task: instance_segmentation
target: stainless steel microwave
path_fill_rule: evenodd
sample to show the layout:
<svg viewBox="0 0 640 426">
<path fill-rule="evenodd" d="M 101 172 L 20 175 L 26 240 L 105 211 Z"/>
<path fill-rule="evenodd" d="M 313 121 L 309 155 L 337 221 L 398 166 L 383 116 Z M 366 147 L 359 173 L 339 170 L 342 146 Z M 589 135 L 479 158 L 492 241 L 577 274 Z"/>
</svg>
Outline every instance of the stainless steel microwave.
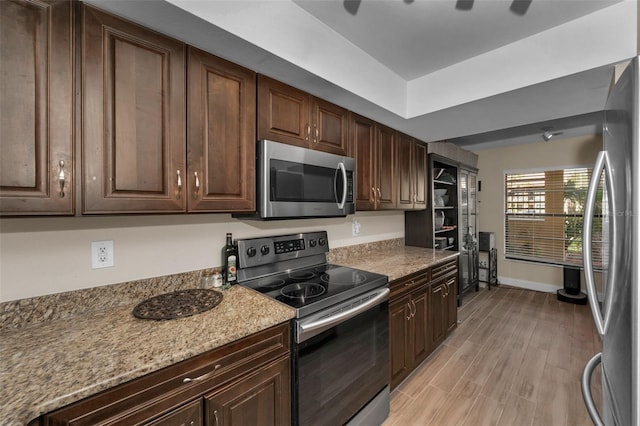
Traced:
<svg viewBox="0 0 640 426">
<path fill-rule="evenodd" d="M 257 145 L 256 185 L 257 199 L 257 219 L 272 219 L 326 217 L 341 217 L 355 213 L 355 204 L 354 200 L 355 180 L 354 174 L 355 162 L 353 158 L 308 149 L 266 140 L 260 140 Z"/>
</svg>

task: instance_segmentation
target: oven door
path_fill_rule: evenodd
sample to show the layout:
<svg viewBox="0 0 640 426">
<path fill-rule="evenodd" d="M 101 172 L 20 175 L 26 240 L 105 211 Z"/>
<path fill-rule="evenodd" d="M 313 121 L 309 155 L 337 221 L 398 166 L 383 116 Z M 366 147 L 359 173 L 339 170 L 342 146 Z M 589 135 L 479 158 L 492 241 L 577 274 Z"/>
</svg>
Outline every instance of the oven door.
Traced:
<svg viewBox="0 0 640 426">
<path fill-rule="evenodd" d="M 323 217 L 344 216 L 355 212 L 354 195 L 354 171 L 355 159 L 264 140 L 258 143 L 258 201 L 261 218 Z"/>
<path fill-rule="evenodd" d="M 297 320 L 294 329 L 296 344 L 293 349 L 293 416 L 294 424 L 305 425 L 342 425 L 355 415 L 389 384 L 388 288 L 379 290 L 362 302 L 355 302 L 360 306 L 350 307 L 351 301 L 336 307 L 330 308 L 319 317 L 314 313 L 313 318 Z M 317 328 L 310 330 L 305 335 L 304 326 L 319 321 L 325 321 Z M 341 316 L 336 324 L 329 324 L 331 316 Z M 356 310 L 360 311 L 356 314 L 352 314 Z"/>
</svg>

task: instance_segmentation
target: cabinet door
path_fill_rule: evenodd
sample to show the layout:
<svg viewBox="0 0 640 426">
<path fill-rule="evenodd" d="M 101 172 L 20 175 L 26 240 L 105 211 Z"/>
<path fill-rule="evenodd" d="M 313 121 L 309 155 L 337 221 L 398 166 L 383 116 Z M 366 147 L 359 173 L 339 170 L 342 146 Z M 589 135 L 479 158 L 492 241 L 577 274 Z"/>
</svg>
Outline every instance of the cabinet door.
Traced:
<svg viewBox="0 0 640 426">
<path fill-rule="evenodd" d="M 412 324 L 412 347 L 413 351 L 412 356 L 412 364 L 416 365 L 423 361 L 428 355 L 430 351 L 430 341 L 428 327 L 429 320 L 428 315 L 429 311 L 428 306 L 428 298 L 429 296 L 426 284 L 419 289 L 415 291 L 411 294 L 411 301 L 413 309 Z"/>
<path fill-rule="evenodd" d="M 375 122 L 352 113 L 349 126 L 351 146 L 356 163 L 356 210 L 375 210 L 376 206 L 377 195 L 375 190 L 376 182 L 375 178 L 377 170 L 375 145 L 376 139 Z"/>
<path fill-rule="evenodd" d="M 144 212 L 183 212 L 186 206 L 184 193 L 186 145 L 185 116 L 185 47 L 182 43 L 85 5 L 83 9 L 82 78 L 83 112 L 82 118 L 83 206 L 83 213 Z"/>
<path fill-rule="evenodd" d="M 205 396 L 205 420 L 207 425 L 260 426 L 289 425 L 291 405 L 290 400 L 290 366 L 289 357 L 271 364 L 244 378 Z"/>
<path fill-rule="evenodd" d="M 182 407 L 178 408 L 163 416 L 149 423 L 146 423 L 147 426 L 198 426 L 203 424 L 203 411 L 202 398 L 200 398 Z"/>
<path fill-rule="evenodd" d="M 457 309 L 458 305 L 457 300 L 457 276 L 453 276 L 446 279 L 446 290 L 447 294 L 446 301 L 446 325 L 447 335 L 457 327 Z"/>
<path fill-rule="evenodd" d="M 415 197 L 414 200 L 414 209 L 426 209 L 427 205 L 427 190 L 426 192 L 427 184 L 427 145 L 414 140 L 413 147 L 413 161 Z"/>
<path fill-rule="evenodd" d="M 395 388 L 408 375 L 411 370 L 411 354 L 409 348 L 411 343 L 410 336 L 410 323 L 411 319 L 410 304 L 411 296 L 406 296 L 390 303 L 389 308 L 390 364 L 390 381 L 391 389 Z"/>
<path fill-rule="evenodd" d="M 414 153 L 413 145 L 414 143 L 413 139 L 406 135 L 400 134 L 398 137 L 397 154 L 398 174 L 398 207 L 402 209 L 414 209 L 415 181 L 415 164 L 413 159 Z"/>
<path fill-rule="evenodd" d="M 47 1 L 33 2 L 2 0 L 0 4 L 0 77 L 0 141 L 0 215 L 69 215 L 74 213 L 73 100 L 74 93 L 72 3 Z M 61 177 L 65 182 L 61 187 Z"/>
<path fill-rule="evenodd" d="M 446 286 L 440 279 L 438 282 L 432 283 L 430 288 L 429 303 L 429 325 L 431 340 L 430 338 L 431 347 L 434 348 L 443 342 L 446 336 L 446 321 L 445 317 L 447 313 L 445 301 L 446 295 Z"/>
<path fill-rule="evenodd" d="M 397 134 L 395 130 L 382 126 L 378 126 L 377 139 L 377 182 L 376 189 L 378 197 L 378 209 L 395 209 L 397 205 L 396 196 L 397 187 L 396 186 L 396 144 Z"/>
<path fill-rule="evenodd" d="M 254 72 L 194 48 L 189 48 L 188 89 L 188 163 L 187 176 L 183 176 L 183 192 L 188 201 L 188 211 L 209 211 L 230 212 L 255 210 L 255 76 Z"/>
<path fill-rule="evenodd" d="M 266 139 L 307 148 L 310 147 L 309 133 L 311 124 L 310 119 L 310 97 L 307 93 L 259 74 L 258 79 L 258 140 Z"/>
<path fill-rule="evenodd" d="M 313 125 L 311 131 L 312 145 L 312 149 L 345 156 L 350 154 L 348 139 L 348 111 L 345 109 L 318 98 L 312 98 L 312 109 Z"/>
</svg>

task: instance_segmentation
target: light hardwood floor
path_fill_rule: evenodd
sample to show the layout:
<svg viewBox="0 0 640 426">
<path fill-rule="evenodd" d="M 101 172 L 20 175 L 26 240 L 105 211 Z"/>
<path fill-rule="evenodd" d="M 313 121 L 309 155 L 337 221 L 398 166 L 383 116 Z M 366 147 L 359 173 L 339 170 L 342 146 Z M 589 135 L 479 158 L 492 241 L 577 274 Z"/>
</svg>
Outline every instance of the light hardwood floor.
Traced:
<svg viewBox="0 0 640 426">
<path fill-rule="evenodd" d="M 544 293 L 500 286 L 471 293 L 464 298 L 463 305 L 458 311 L 459 326 L 447 340 L 400 385 L 391 394 L 391 414 L 382 426 L 428 425 L 445 426 L 465 425 L 554 426 L 592 425 L 585 408 L 580 388 L 580 378 L 583 367 L 590 357 L 600 351 L 600 339 L 594 327 L 589 307 L 559 302 L 554 293 Z M 593 382 L 594 400 L 600 401 L 599 373 L 594 373 Z"/>
</svg>

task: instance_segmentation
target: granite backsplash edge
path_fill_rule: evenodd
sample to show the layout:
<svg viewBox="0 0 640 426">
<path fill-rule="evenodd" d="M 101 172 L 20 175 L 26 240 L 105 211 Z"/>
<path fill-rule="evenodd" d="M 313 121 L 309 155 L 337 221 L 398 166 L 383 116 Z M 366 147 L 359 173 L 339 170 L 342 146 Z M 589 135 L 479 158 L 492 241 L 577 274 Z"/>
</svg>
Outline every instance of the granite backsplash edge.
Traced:
<svg viewBox="0 0 640 426">
<path fill-rule="evenodd" d="M 199 270 L 108 285 L 5 302 L 0 303 L 0 331 L 26 327 L 49 321 L 68 319 L 78 316 L 87 315 L 120 306 L 133 305 L 150 297 L 169 292 L 198 287 L 203 272 L 208 269 Z M 329 262 L 339 264 L 353 256 L 360 256 L 373 251 L 394 249 L 404 245 L 404 238 L 399 238 L 335 248 L 331 249 L 327 256 Z"/>
</svg>

